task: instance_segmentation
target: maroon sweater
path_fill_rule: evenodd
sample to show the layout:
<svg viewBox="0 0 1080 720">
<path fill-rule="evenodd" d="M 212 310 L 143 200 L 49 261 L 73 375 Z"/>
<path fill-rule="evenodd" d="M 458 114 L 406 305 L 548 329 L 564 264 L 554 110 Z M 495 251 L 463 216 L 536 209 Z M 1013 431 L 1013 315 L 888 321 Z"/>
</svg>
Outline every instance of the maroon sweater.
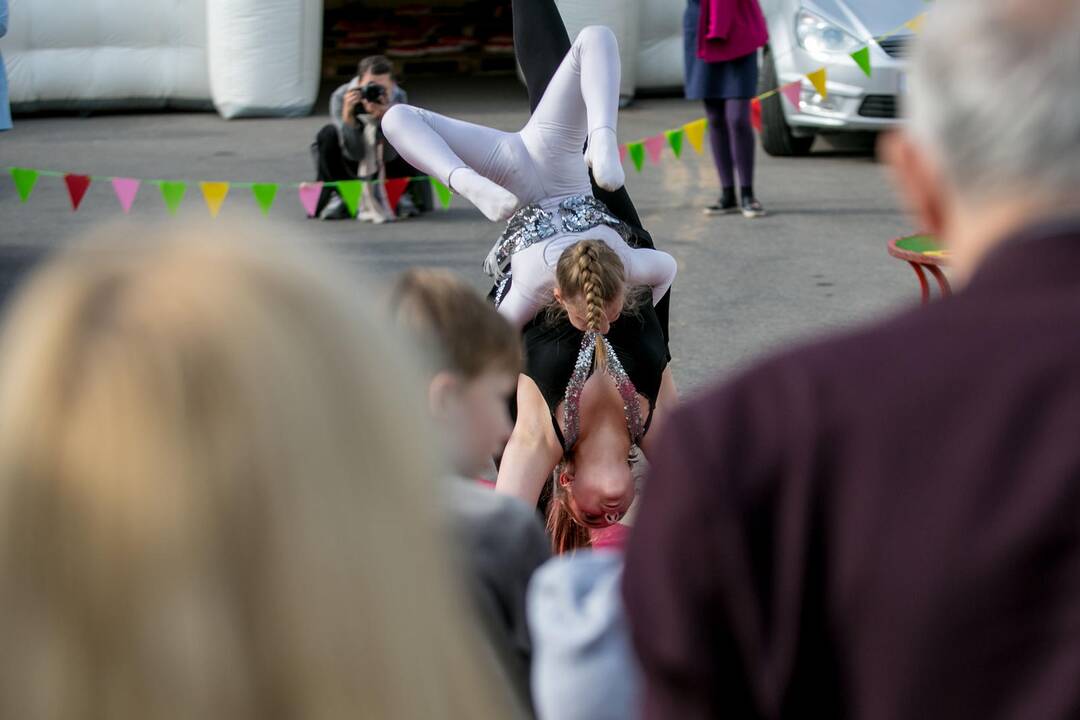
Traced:
<svg viewBox="0 0 1080 720">
<path fill-rule="evenodd" d="M 1079 218 L 1029 228 L 990 254 L 966 289 L 953 297 L 875 326 L 780 355 L 685 405 L 667 425 L 629 547 L 623 594 L 646 681 L 645 718 L 864 718 L 871 719 L 1080 718 L 1080 222 Z"/>
</svg>

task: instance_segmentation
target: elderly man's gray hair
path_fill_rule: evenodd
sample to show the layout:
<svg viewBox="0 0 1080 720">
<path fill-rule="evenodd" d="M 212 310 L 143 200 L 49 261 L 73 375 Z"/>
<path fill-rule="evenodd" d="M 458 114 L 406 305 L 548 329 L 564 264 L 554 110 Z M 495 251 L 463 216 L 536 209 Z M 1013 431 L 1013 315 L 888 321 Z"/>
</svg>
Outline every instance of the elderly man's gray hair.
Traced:
<svg viewBox="0 0 1080 720">
<path fill-rule="evenodd" d="M 925 28 L 917 44 L 911 78 L 910 116 L 913 134 L 939 158 L 947 179 L 965 198 L 989 201 L 1017 194 L 1037 193 L 1051 200 L 1080 196 L 1080 0 L 937 0 L 930 8 Z"/>
</svg>

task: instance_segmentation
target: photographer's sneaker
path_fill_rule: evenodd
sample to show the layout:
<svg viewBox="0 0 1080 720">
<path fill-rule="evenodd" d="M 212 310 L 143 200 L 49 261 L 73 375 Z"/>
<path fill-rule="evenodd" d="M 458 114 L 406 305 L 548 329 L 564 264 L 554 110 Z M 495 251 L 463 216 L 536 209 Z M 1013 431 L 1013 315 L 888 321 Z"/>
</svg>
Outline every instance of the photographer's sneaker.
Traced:
<svg viewBox="0 0 1080 720">
<path fill-rule="evenodd" d="M 490 221 L 499 222 L 506 220 L 516 211 L 520 204 L 518 198 L 512 193 L 467 167 L 460 167 L 451 172 L 448 185 L 454 190 L 474 204 Z"/>
<path fill-rule="evenodd" d="M 351 217 L 348 209 L 341 197 L 335 194 L 332 197 L 319 215 L 319 220 L 330 220 L 347 219 Z"/>
</svg>

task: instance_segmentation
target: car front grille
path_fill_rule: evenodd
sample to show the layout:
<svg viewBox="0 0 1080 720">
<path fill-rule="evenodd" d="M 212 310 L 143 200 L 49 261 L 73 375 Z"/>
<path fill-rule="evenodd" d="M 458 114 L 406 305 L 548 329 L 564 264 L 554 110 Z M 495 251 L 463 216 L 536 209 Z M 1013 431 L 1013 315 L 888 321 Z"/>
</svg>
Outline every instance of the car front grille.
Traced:
<svg viewBox="0 0 1080 720">
<path fill-rule="evenodd" d="M 879 40 L 879 44 L 884 51 L 890 56 L 894 58 L 903 58 L 907 56 L 910 48 L 911 36 L 892 36 Z"/>
<path fill-rule="evenodd" d="M 890 95 L 867 95 L 859 109 L 859 115 L 872 118 L 892 119 L 897 117 L 897 101 L 896 96 Z"/>
</svg>

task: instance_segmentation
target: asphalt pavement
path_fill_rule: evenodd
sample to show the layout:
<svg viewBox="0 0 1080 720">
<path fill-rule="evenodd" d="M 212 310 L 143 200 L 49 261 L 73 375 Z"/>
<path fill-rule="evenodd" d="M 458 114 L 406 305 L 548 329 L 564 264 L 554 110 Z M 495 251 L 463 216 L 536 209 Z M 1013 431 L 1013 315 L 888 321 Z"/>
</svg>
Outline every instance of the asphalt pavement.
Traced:
<svg viewBox="0 0 1080 720">
<path fill-rule="evenodd" d="M 708 152 L 699 156 L 688 145 L 678 160 L 666 149 L 662 161 L 636 174 L 628 163 L 628 189 L 659 248 L 672 253 L 680 264 L 672 304 L 672 348 L 676 380 L 685 393 L 737 371 L 755 358 L 806 337 L 849 328 L 918 301 L 918 289 L 912 270 L 885 254 L 886 240 L 914 230 L 899 207 L 884 166 L 875 161 L 871 145 L 861 138 L 842 143 L 819 140 L 810 158 L 775 159 L 758 152 L 757 193 L 770 215 L 747 221 L 740 216 L 705 217 L 701 209 L 718 195 L 718 184 Z M 167 113 L 17 118 L 15 130 L 0 135 L 0 165 L 136 178 L 296 183 L 314 178 L 309 144 L 326 119 L 324 110 L 308 118 L 222 121 L 216 114 Z M 501 230 L 456 196 L 450 209 L 390 225 L 306 220 L 294 190 L 283 188 L 267 217 L 263 217 L 247 189 L 233 188 L 218 217 L 247 224 L 253 231 L 291 236 L 322 245 L 362 269 L 373 286 L 414 265 L 437 265 L 459 271 L 480 290 L 488 286 L 479 264 Z M 0 298 L 6 295 L 41 257 L 100 223 L 112 222 L 120 234 L 129 226 L 108 183 L 93 183 L 76 214 L 60 178 L 41 177 L 28 203 L 21 205 L 9 177 L 0 179 Z M 506 130 L 519 129 L 529 114 L 524 90 L 511 77 L 409 83 L 410 100 L 429 109 Z M 619 137 L 622 142 L 643 138 L 703 116 L 701 105 L 674 97 L 640 98 L 620 115 Z M 130 215 L 132 220 L 175 222 L 208 214 L 197 186 L 192 183 L 175 219 L 170 218 L 156 187 L 143 186 Z"/>
</svg>

